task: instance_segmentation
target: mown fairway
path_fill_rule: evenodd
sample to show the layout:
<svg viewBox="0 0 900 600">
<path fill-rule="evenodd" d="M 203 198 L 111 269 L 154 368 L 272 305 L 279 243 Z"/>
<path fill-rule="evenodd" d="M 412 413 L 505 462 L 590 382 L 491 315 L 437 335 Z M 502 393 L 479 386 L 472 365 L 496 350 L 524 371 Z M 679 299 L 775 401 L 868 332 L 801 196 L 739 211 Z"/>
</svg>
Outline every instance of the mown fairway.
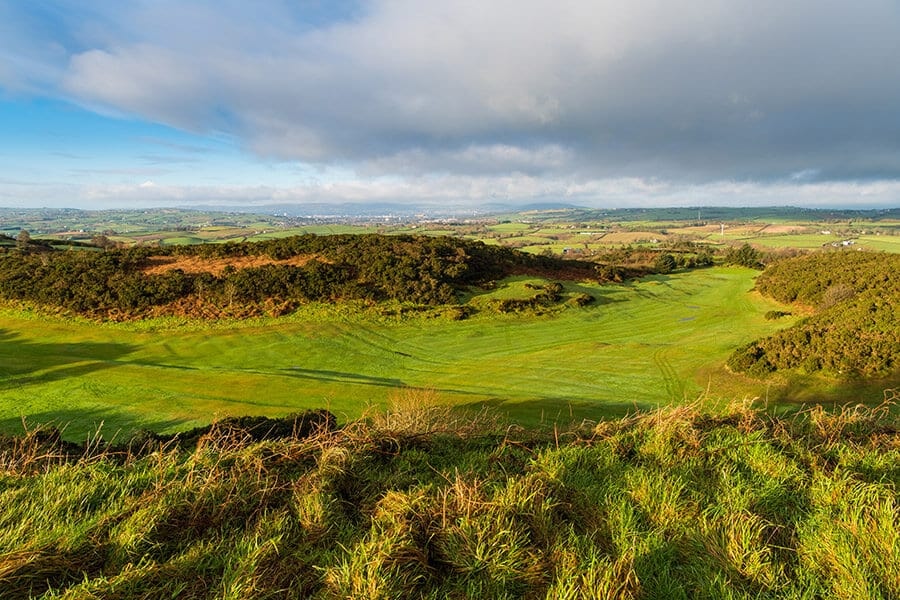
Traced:
<svg viewBox="0 0 900 600">
<path fill-rule="evenodd" d="M 697 399 L 708 386 L 711 397 L 766 396 L 767 384 L 726 375 L 720 366 L 735 347 L 790 323 L 790 319 L 766 321 L 762 314 L 777 306 L 750 292 L 756 272 L 735 268 L 718 268 L 653 278 L 626 285 L 568 287 L 597 295 L 599 302 L 586 308 L 568 308 L 556 316 L 478 315 L 466 321 L 418 317 L 398 319 L 339 309 L 310 308 L 293 317 L 233 323 L 176 325 L 162 321 L 126 324 L 102 324 L 38 317 L 14 311 L 0 312 L 0 429 L 19 431 L 23 414 L 31 422 L 69 422 L 68 437 L 78 437 L 104 423 L 103 433 L 142 427 L 168 432 L 204 423 L 218 416 L 252 414 L 279 415 L 306 408 L 327 407 L 343 419 L 358 417 L 370 406 L 383 406 L 402 386 L 433 388 L 442 401 L 466 406 L 498 405 L 512 417 L 528 424 L 615 415 L 639 408 Z M 497 296 L 515 295 L 520 279 L 490 293 Z"/>
</svg>

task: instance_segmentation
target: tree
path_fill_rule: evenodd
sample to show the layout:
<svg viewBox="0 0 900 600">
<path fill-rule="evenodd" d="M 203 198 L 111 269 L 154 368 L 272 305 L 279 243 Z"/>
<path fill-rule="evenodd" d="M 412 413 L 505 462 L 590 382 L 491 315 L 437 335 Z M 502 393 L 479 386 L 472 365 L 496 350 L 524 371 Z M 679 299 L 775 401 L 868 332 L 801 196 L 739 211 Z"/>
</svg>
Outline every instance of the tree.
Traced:
<svg viewBox="0 0 900 600">
<path fill-rule="evenodd" d="M 31 242 L 31 238 L 30 234 L 26 229 L 22 229 L 17 236 L 16 240 L 19 247 L 25 247 Z"/>
<path fill-rule="evenodd" d="M 91 243 L 99 248 L 112 248 L 116 246 L 115 242 L 111 240 L 104 234 L 97 234 L 92 237 Z"/>
<path fill-rule="evenodd" d="M 758 270 L 761 266 L 760 261 L 760 253 L 749 244 L 746 243 L 737 249 L 731 247 L 727 253 L 725 258 L 725 262 L 731 264 L 735 264 Z"/>
</svg>

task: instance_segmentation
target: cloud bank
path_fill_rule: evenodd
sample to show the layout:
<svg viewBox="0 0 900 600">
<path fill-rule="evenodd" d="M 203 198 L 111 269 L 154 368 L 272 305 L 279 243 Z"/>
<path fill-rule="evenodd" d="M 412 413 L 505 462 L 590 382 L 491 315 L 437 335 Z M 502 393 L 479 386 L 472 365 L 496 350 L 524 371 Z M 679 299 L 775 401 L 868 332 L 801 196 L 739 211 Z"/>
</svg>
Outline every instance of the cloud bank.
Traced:
<svg viewBox="0 0 900 600">
<path fill-rule="evenodd" d="M 835 191 L 846 200 L 858 189 L 894 205 L 900 170 L 900 5 L 894 0 L 861 0 L 855 3 L 758 0 L 629 1 L 495 0 L 491 2 L 387 0 L 357 3 L 280 2 L 193 1 L 156 0 L 75 9 L 76 3 L 60 2 L 41 20 L 5 15 L 27 27 L 2 27 L 0 82 L 6 89 L 43 90 L 99 111 L 145 119 L 195 133 L 232 136 L 244 151 L 265 159 L 349 169 L 378 197 L 382 178 L 401 178 L 400 195 L 440 196 L 437 184 L 464 195 L 467 185 L 476 198 L 521 194 L 527 198 L 553 195 L 604 198 L 646 193 L 651 200 L 659 186 L 679 193 L 661 195 L 670 202 L 692 190 L 705 199 L 718 189 L 727 195 L 742 187 L 755 190 L 748 202 L 775 190 Z"/>
</svg>

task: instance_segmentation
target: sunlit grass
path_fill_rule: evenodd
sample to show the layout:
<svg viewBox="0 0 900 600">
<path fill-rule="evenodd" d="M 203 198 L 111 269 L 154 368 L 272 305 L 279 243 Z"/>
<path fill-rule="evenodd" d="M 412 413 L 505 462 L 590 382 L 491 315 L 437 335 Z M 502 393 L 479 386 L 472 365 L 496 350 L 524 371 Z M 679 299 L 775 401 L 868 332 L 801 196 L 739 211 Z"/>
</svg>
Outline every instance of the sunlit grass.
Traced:
<svg viewBox="0 0 900 600">
<path fill-rule="evenodd" d="M 113 453 L 95 445 L 68 456 L 40 431 L 0 448 L 0 597 L 21 598 L 434 598 L 655 598 L 888 599 L 900 596 L 900 525 L 898 421 L 884 410 L 808 411 L 782 420 L 738 402 L 715 414 L 692 404 L 574 428 L 523 430 L 482 415 L 448 424 L 432 390 L 406 390 L 389 409 L 337 430 L 251 443 L 237 433 L 209 432 L 194 449 L 169 446 L 142 453 Z"/>
<path fill-rule="evenodd" d="M 717 268 L 617 285 L 566 284 L 566 294 L 590 293 L 598 301 L 582 309 L 562 304 L 550 314 L 498 314 L 490 309 L 492 298 L 533 296 L 525 284 L 538 279 L 513 278 L 488 291 L 479 291 L 468 301 L 484 310 L 463 322 L 439 316 L 440 310 L 392 317 L 384 308 L 356 304 L 307 306 L 288 318 L 201 322 L 172 318 L 120 324 L 98 324 L 83 320 L 56 318 L 10 309 L 0 312 L 0 426 L 8 431 L 21 429 L 21 417 L 68 422 L 72 434 L 88 431 L 103 421 L 108 431 L 145 427 L 170 430 L 192 426 L 229 414 L 277 415 L 305 408 L 328 407 L 345 420 L 360 416 L 369 406 L 382 406 L 398 387 L 434 388 L 445 403 L 458 406 L 494 405 L 524 424 L 593 418 L 694 399 L 711 388 L 712 396 L 764 396 L 769 384 L 728 375 L 720 367 L 734 347 L 789 324 L 791 320 L 767 321 L 762 316 L 776 305 L 749 292 L 754 271 Z"/>
</svg>

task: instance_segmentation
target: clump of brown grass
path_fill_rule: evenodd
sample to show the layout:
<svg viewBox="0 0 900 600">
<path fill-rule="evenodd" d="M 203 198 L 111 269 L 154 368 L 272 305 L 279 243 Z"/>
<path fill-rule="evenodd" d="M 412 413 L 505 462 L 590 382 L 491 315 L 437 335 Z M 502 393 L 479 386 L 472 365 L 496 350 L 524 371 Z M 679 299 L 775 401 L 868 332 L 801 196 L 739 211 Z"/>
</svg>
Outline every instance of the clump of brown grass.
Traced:
<svg viewBox="0 0 900 600">
<path fill-rule="evenodd" d="M 384 410 L 371 412 L 369 418 L 370 426 L 377 432 L 410 435 L 423 435 L 450 434 L 463 437 L 502 430 L 502 420 L 499 415 L 486 408 L 475 411 L 456 408 L 442 401 L 440 393 L 432 388 L 405 387 L 393 393 L 388 400 L 388 407 Z"/>
</svg>

